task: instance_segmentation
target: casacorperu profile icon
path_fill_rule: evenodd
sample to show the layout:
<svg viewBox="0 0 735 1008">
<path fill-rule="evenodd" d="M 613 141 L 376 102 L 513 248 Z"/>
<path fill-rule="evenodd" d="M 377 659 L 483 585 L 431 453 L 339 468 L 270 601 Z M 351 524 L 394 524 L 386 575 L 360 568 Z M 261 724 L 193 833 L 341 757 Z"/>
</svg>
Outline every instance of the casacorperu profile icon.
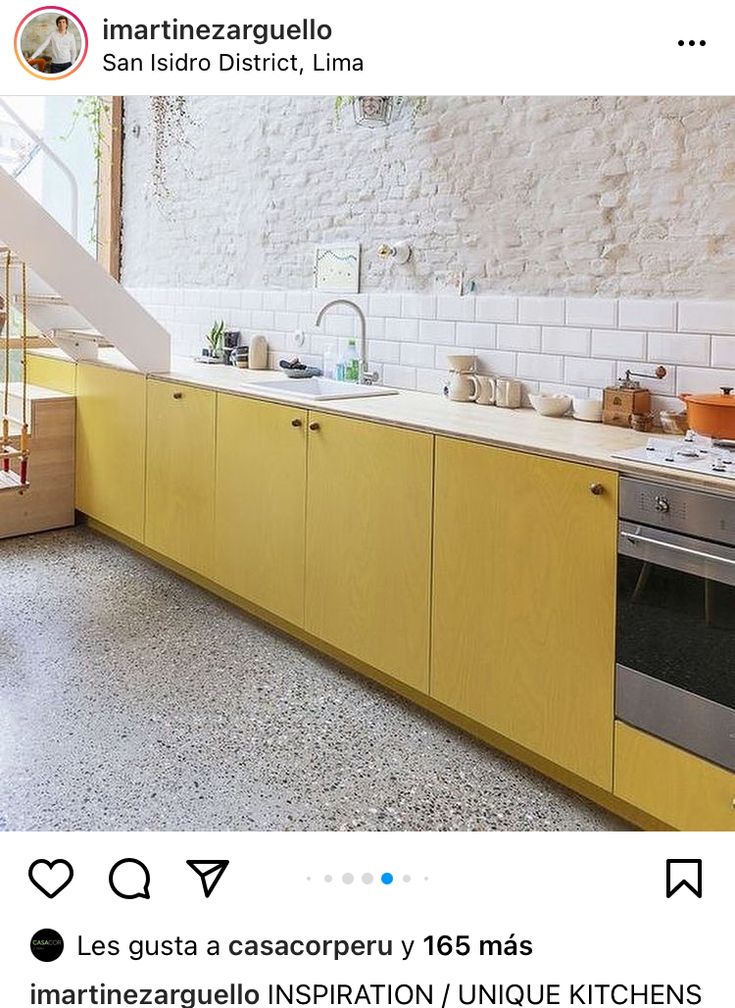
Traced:
<svg viewBox="0 0 735 1008">
<path fill-rule="evenodd" d="M 86 57 L 88 48 L 88 34 L 82 21 L 70 10 L 60 7 L 41 7 L 33 10 L 22 19 L 15 32 L 14 46 L 17 59 L 27 72 L 40 79 L 49 80 L 66 78 L 78 70 Z"/>
</svg>

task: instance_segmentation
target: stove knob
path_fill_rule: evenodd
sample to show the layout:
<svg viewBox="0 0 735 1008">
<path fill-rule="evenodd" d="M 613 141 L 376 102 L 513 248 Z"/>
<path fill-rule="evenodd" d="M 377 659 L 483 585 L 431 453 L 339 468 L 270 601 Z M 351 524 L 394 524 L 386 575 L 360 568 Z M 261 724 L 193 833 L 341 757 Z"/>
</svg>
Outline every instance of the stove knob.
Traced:
<svg viewBox="0 0 735 1008">
<path fill-rule="evenodd" d="M 655 497 L 655 509 L 659 512 L 664 513 L 668 513 L 670 509 L 670 505 L 668 499 L 660 495 Z"/>
</svg>

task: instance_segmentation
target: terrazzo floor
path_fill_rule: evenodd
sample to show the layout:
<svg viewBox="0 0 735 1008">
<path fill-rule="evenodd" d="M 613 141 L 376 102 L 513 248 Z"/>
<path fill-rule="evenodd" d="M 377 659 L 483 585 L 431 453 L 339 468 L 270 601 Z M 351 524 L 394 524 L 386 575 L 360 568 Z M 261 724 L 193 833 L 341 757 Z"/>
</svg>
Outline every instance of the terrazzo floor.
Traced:
<svg viewBox="0 0 735 1008">
<path fill-rule="evenodd" d="M 624 823 L 350 671 L 275 632 L 200 589 L 122 547 L 81 528 L 0 542 L 0 829 L 13 830 L 620 830 Z"/>
</svg>

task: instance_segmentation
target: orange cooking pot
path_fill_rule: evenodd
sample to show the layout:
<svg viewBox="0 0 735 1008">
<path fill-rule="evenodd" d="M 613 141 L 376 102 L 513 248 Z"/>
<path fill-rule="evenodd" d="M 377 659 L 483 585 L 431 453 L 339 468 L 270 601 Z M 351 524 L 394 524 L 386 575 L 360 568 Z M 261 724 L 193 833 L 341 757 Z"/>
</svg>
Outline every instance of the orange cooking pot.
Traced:
<svg viewBox="0 0 735 1008">
<path fill-rule="evenodd" d="M 732 387 L 721 387 L 721 394 L 683 394 L 679 397 L 686 403 L 688 423 L 689 428 L 699 434 L 719 439 L 735 440 L 735 398 Z"/>
</svg>

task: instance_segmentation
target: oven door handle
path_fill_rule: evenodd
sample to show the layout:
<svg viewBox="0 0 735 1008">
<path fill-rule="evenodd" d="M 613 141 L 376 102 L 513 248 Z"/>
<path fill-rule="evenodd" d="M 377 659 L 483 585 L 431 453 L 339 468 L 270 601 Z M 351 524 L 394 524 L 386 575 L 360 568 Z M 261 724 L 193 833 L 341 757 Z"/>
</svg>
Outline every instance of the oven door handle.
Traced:
<svg viewBox="0 0 735 1008">
<path fill-rule="evenodd" d="M 631 527 L 621 524 L 619 539 L 619 552 L 627 556 L 726 584 L 735 585 L 735 551 L 724 547 L 719 547 L 723 554 L 727 551 L 730 555 L 718 555 L 710 550 L 709 545 L 693 539 L 693 545 L 679 541 L 674 541 L 665 533 L 660 533 L 661 538 L 642 534 L 636 526 Z M 701 545 L 702 549 L 695 548 Z"/>
</svg>

